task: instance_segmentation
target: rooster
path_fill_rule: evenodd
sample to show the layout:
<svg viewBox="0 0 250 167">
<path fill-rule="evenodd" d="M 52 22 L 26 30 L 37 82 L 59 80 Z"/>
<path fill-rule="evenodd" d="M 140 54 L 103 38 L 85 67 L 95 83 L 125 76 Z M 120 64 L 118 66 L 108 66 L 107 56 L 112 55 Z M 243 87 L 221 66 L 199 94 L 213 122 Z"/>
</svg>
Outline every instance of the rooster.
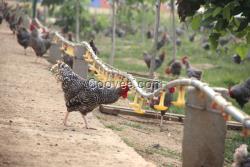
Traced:
<svg viewBox="0 0 250 167">
<path fill-rule="evenodd" d="M 178 76 L 176 77 L 180 76 L 182 68 L 182 65 L 180 61 L 174 59 L 172 60 L 168 63 L 168 66 L 166 70 L 165 69 L 165 73 L 169 75 L 170 74 L 174 75 L 172 76 Z"/>
<path fill-rule="evenodd" d="M 22 27 L 20 27 L 17 32 L 17 40 L 20 45 L 23 46 L 24 50 L 25 48 L 25 56 L 26 54 L 26 50 L 29 45 L 30 35 L 30 34 L 26 28 Z"/>
<path fill-rule="evenodd" d="M 241 144 L 243 145 L 239 145 L 241 146 L 235 150 L 234 157 L 234 164 L 233 162 L 232 167 L 249 167 L 250 165 L 250 155 L 248 154 L 247 145 L 245 144 Z"/>
<path fill-rule="evenodd" d="M 89 43 L 92 48 L 92 50 L 93 50 L 95 54 L 99 54 L 99 51 L 95 44 L 93 40 L 90 40 Z"/>
<path fill-rule="evenodd" d="M 162 64 L 164 62 L 165 56 L 165 52 L 163 51 L 159 56 L 159 58 L 155 58 L 155 64 L 154 71 L 158 69 Z M 145 52 L 143 54 L 144 61 L 146 64 L 148 68 L 150 68 L 151 60 L 152 56 Z"/>
<path fill-rule="evenodd" d="M 191 66 L 190 62 L 188 61 L 188 57 L 186 56 L 182 58 L 182 63 L 185 65 L 186 69 L 187 76 L 190 78 L 195 78 L 199 80 L 201 80 L 202 75 L 202 71 Z"/>
<path fill-rule="evenodd" d="M 51 42 L 47 39 L 42 38 L 39 33 L 37 29 L 35 27 L 34 29 L 31 33 L 29 46 L 30 45 L 32 47 L 38 57 L 42 57 L 47 51 L 50 47 L 51 46 Z"/>
<path fill-rule="evenodd" d="M 242 108 L 243 108 L 245 104 L 249 102 L 250 98 L 250 78 L 249 78 L 243 83 L 239 84 L 232 86 L 234 87 L 229 87 L 229 92 L 228 90 L 230 97 L 231 97 L 235 99 L 240 106 Z"/>
<path fill-rule="evenodd" d="M 78 111 L 81 113 L 85 123 L 85 126 L 88 130 L 89 128 L 86 118 L 85 119 L 86 114 L 92 111 L 97 107 L 102 104 L 110 104 L 116 102 L 120 97 L 127 98 L 128 93 L 129 89 L 128 84 L 117 88 L 108 88 L 99 86 L 96 81 L 84 79 L 79 76 L 80 75 L 75 74 L 69 66 L 61 61 L 59 61 L 52 67 L 51 71 L 55 74 L 57 79 L 62 82 L 62 87 L 64 94 L 67 110 L 63 124 L 66 126 L 69 113 L 73 111 Z"/>
</svg>

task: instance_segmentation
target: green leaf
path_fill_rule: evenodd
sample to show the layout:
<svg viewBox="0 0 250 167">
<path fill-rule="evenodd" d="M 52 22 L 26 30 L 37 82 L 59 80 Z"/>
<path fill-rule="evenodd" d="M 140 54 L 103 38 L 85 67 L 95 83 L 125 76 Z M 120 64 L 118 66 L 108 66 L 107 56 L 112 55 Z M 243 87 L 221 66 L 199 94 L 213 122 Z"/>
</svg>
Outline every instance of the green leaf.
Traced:
<svg viewBox="0 0 250 167">
<path fill-rule="evenodd" d="M 228 20 L 229 22 L 231 14 L 230 8 L 231 7 L 227 6 L 223 9 L 223 18 Z"/>
<path fill-rule="evenodd" d="M 240 24 L 237 30 L 239 32 L 244 30 L 248 25 L 248 20 L 246 19 L 240 19 Z"/>
<path fill-rule="evenodd" d="M 248 44 L 250 44 L 250 33 L 249 31 L 246 37 L 247 43 Z"/>
<path fill-rule="evenodd" d="M 235 18 L 233 20 L 236 27 L 239 27 L 240 26 L 240 22 L 239 19 Z"/>
<path fill-rule="evenodd" d="M 225 30 L 225 26 L 226 28 L 228 24 L 227 20 L 222 19 L 218 19 L 216 25 L 215 24 L 215 29 L 218 31 L 224 31 Z"/>
<path fill-rule="evenodd" d="M 193 17 L 191 25 L 193 30 L 198 30 L 200 28 L 202 17 L 199 13 L 198 15 L 196 15 Z"/>
<path fill-rule="evenodd" d="M 209 40 L 213 49 L 216 49 L 218 45 L 218 40 L 220 36 L 220 34 L 218 33 L 211 33 L 209 37 Z"/>
<path fill-rule="evenodd" d="M 249 45 L 245 44 L 243 44 L 238 46 L 237 46 L 235 50 L 238 55 L 243 59 L 247 56 L 249 49 Z"/>
<path fill-rule="evenodd" d="M 213 12 L 211 11 L 214 11 L 210 8 L 204 12 L 203 15 L 204 20 L 205 19 L 211 16 L 212 16 Z"/>
<path fill-rule="evenodd" d="M 220 12 L 221 14 L 222 8 L 220 7 L 219 7 L 215 8 L 215 10 L 213 12 L 213 17 L 217 16 Z"/>
</svg>

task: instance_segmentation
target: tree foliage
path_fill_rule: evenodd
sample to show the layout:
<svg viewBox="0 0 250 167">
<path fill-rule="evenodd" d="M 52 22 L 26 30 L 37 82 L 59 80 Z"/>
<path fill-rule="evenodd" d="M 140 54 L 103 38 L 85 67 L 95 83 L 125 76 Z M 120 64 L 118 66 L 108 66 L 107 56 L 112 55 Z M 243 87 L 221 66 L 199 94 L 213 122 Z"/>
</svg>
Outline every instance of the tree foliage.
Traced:
<svg viewBox="0 0 250 167">
<path fill-rule="evenodd" d="M 54 5 L 58 5 L 64 3 L 64 0 L 43 0 L 42 5 L 50 6 Z"/>
<path fill-rule="evenodd" d="M 201 27 L 209 27 L 210 33 L 209 39 L 213 47 L 216 48 L 218 45 L 218 39 L 222 36 L 224 36 L 228 34 L 232 34 L 241 39 L 241 44 L 236 47 L 236 52 L 242 57 L 246 56 L 246 51 L 249 47 L 250 41 L 250 24 L 249 26 L 250 18 L 250 0 L 177 0 L 178 8 L 178 13 L 181 21 L 185 21 L 187 20 L 191 22 L 191 25 L 194 30 L 198 30 Z"/>
</svg>

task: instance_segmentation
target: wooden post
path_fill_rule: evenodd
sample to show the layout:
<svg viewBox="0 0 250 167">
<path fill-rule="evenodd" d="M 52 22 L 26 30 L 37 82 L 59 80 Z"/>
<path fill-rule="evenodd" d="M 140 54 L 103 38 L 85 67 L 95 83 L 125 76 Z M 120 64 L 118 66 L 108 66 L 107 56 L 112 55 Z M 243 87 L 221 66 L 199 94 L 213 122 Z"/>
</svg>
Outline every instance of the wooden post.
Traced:
<svg viewBox="0 0 250 167">
<path fill-rule="evenodd" d="M 115 41 L 116 33 L 116 0 L 113 0 L 112 3 L 112 40 L 111 38 L 112 44 L 112 51 L 110 56 L 109 63 L 111 65 L 113 65 L 115 54 L 115 49 L 116 39 Z"/>
<path fill-rule="evenodd" d="M 206 96 L 202 97 L 201 92 L 193 88 L 188 90 L 188 94 L 186 108 L 186 117 L 184 121 L 184 127 L 183 148 L 182 152 L 183 160 L 183 167 L 222 167 L 224 162 L 224 148 L 226 133 L 226 123 L 221 115 L 221 114 L 211 111 L 211 100 L 206 98 Z"/>
<path fill-rule="evenodd" d="M 155 22 L 154 37 L 154 44 L 151 54 L 152 56 L 150 64 L 149 76 L 152 80 L 154 77 L 154 72 L 155 64 L 155 60 L 154 62 L 156 55 L 156 51 L 158 40 L 158 32 L 160 17 L 160 9 L 161 1 L 159 0 L 157 0 L 156 5 L 156 18 Z"/>
</svg>

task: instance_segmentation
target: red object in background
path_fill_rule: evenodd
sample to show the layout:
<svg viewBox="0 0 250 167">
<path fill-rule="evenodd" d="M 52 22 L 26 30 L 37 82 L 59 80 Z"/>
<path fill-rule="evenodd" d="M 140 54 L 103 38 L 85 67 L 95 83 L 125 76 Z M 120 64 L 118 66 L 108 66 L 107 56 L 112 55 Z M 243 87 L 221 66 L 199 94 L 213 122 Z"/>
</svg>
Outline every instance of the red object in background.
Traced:
<svg viewBox="0 0 250 167">
<path fill-rule="evenodd" d="M 110 4 L 109 4 L 108 0 L 100 0 L 101 8 L 110 8 Z"/>
</svg>

